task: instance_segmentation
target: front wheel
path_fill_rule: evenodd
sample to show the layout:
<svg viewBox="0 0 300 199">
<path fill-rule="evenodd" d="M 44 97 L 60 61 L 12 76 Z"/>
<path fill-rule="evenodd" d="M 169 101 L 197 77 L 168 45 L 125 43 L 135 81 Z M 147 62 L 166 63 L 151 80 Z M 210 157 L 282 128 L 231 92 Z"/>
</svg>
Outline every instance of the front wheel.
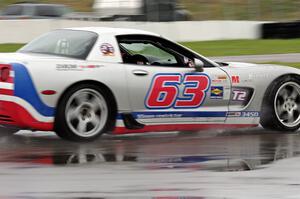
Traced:
<svg viewBox="0 0 300 199">
<path fill-rule="evenodd" d="M 268 89 L 265 96 L 263 103 L 262 109 L 261 124 L 264 128 L 273 130 L 288 131 L 295 131 L 299 129 L 300 125 L 300 82 L 297 78 L 290 76 L 286 76 L 273 83 Z"/>
<path fill-rule="evenodd" d="M 109 98 L 109 94 L 105 90 L 98 87 L 94 85 L 85 84 L 83 85 L 76 86 L 67 91 L 63 97 L 58 107 L 57 116 L 56 114 L 55 130 L 58 136 L 62 137 L 64 139 L 75 141 L 90 141 L 95 139 L 101 135 L 106 132 L 111 128 L 112 112 L 112 107 Z"/>
</svg>

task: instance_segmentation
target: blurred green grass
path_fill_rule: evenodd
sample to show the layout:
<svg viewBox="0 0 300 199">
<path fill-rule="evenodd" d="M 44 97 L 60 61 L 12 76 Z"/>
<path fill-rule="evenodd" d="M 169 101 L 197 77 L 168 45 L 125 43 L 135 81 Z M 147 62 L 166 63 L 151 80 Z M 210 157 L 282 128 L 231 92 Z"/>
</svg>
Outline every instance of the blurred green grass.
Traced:
<svg viewBox="0 0 300 199">
<path fill-rule="evenodd" d="M 234 40 L 212 41 L 191 42 L 187 42 L 181 43 L 184 45 L 205 56 L 224 56 L 245 55 L 257 55 L 268 54 L 291 53 L 300 53 L 300 39 L 282 40 L 278 39 L 274 40 Z"/>
<path fill-rule="evenodd" d="M 14 52 L 23 46 L 25 44 L 0 44 L 0 52 Z"/>
</svg>

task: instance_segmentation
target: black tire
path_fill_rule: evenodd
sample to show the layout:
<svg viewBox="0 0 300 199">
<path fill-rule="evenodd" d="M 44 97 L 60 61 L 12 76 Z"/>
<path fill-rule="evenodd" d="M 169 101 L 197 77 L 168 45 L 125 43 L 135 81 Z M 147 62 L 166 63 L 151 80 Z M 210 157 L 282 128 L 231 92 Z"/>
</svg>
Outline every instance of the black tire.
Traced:
<svg viewBox="0 0 300 199">
<path fill-rule="evenodd" d="M 300 125 L 300 114 L 298 110 L 294 112 L 294 104 L 300 104 L 300 93 L 299 89 L 297 89 L 298 95 L 294 98 L 292 95 L 293 89 L 300 88 L 300 80 L 293 76 L 285 76 L 278 79 L 271 83 L 266 92 L 263 101 L 261 111 L 261 118 L 260 123 L 265 129 L 281 131 L 295 131 L 299 129 Z M 297 118 L 294 123 L 289 122 L 289 120 L 284 118 L 289 117 L 289 112 L 295 118 Z M 283 97 L 281 93 L 286 92 L 288 97 Z M 292 100 L 290 104 L 288 100 Z M 286 88 L 286 91 L 281 90 Z M 289 92 L 290 89 L 290 94 Z"/>
<path fill-rule="evenodd" d="M 108 131 L 112 130 L 115 124 L 115 120 L 116 116 L 115 115 L 116 109 L 113 97 L 111 93 L 106 89 L 97 85 L 85 83 L 78 85 L 72 87 L 68 90 L 66 92 L 62 97 L 58 105 L 55 119 L 54 130 L 58 136 L 66 140 L 79 142 L 92 141 Z M 83 111 L 79 111 L 77 118 L 78 122 L 76 129 L 76 122 L 68 121 L 67 111 L 72 109 L 69 108 L 73 102 L 71 101 L 76 94 L 82 92 L 86 92 L 89 91 L 93 92 L 97 96 L 93 96 L 96 100 L 98 96 L 102 96 L 101 100 L 102 99 L 106 104 L 107 113 L 102 121 L 102 117 L 98 117 L 101 122 L 98 129 L 95 129 L 91 135 L 85 135 L 78 133 L 77 129 L 80 124 L 79 118 L 81 118 L 80 120 L 86 120 L 90 114 L 86 110 L 84 114 Z M 73 109 L 88 109 L 87 107 L 84 108 L 78 105 L 79 106 Z M 90 123 L 86 122 L 86 130 Z M 103 110 L 96 111 L 102 114 Z M 75 107 L 77 102 L 75 103 L 76 99 L 74 98 Z M 84 103 L 80 104 L 85 107 Z M 81 102 L 86 102 L 85 100 Z M 92 109 L 91 106 L 89 109 Z M 87 97 L 90 98 L 90 96 Z"/>
</svg>

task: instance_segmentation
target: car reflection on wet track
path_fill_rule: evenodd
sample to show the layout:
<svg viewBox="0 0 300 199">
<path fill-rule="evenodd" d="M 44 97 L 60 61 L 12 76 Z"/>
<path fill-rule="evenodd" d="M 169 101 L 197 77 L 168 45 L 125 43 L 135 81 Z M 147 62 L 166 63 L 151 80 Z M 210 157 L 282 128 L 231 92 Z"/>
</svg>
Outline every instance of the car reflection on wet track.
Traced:
<svg viewBox="0 0 300 199">
<path fill-rule="evenodd" d="M 22 131 L 15 135 L 8 136 L 1 132 L 0 143 L 0 198 L 7 198 L 97 198 L 102 197 L 106 198 L 115 197 L 139 198 L 139 196 L 158 197 L 190 198 L 190 196 L 205 196 L 202 198 L 240 198 L 246 193 L 248 197 L 241 198 L 281 198 L 287 194 L 297 194 L 299 189 L 296 185 L 300 178 L 297 174 L 300 149 L 300 135 L 296 133 L 268 132 L 258 128 L 249 130 L 223 131 L 211 131 L 184 133 L 159 133 L 125 136 L 105 136 L 100 139 L 90 143 L 74 143 L 61 140 L 52 133 Z"/>
<path fill-rule="evenodd" d="M 31 136 L 26 134 L 4 137 L 0 138 L 0 162 L 11 163 L 24 163 L 39 166 L 45 165 L 68 166 L 83 166 L 89 164 L 125 164 L 134 166 L 137 162 L 139 166 L 149 170 L 162 169 L 181 169 L 202 170 L 225 171 L 236 171 L 251 170 L 261 168 L 265 165 L 284 158 L 294 157 L 299 155 L 300 147 L 300 140 L 298 134 L 286 134 L 262 131 L 261 129 L 246 131 L 248 132 L 238 131 L 231 132 L 227 131 L 219 133 L 211 132 L 183 134 L 163 134 L 148 136 L 136 136 L 114 137 L 108 136 L 92 143 L 72 143 L 60 140 L 53 136 Z"/>
</svg>

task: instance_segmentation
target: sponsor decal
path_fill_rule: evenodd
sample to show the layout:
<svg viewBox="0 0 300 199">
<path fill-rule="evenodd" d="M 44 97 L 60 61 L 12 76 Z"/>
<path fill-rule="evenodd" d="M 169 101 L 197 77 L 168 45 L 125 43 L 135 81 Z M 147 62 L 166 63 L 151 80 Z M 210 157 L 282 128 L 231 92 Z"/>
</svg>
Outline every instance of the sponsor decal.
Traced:
<svg viewBox="0 0 300 199">
<path fill-rule="evenodd" d="M 138 114 L 137 117 L 137 119 L 141 119 L 156 118 L 182 118 L 183 114 L 155 114 L 151 115 L 143 114 Z"/>
<path fill-rule="evenodd" d="M 247 100 L 247 96 L 248 94 L 246 90 L 242 90 L 236 89 L 237 90 L 233 90 L 233 101 L 245 101 Z"/>
<path fill-rule="evenodd" d="M 232 76 L 231 79 L 232 79 L 232 83 L 240 83 L 240 77 L 238 76 Z"/>
<path fill-rule="evenodd" d="M 223 80 L 227 80 L 227 76 L 225 75 L 220 75 L 222 76 L 218 76 L 218 79 Z"/>
<path fill-rule="evenodd" d="M 223 80 L 215 79 L 214 80 L 213 78 L 212 83 L 219 84 L 223 82 Z"/>
<path fill-rule="evenodd" d="M 86 69 L 93 69 L 103 67 L 100 65 L 82 65 L 78 67 L 81 67 L 79 68 Z"/>
<path fill-rule="evenodd" d="M 260 112 L 254 111 L 232 111 L 227 113 L 227 117 L 250 117 L 248 118 L 260 117 Z"/>
<path fill-rule="evenodd" d="M 149 109 L 164 109 L 173 108 L 178 109 L 195 108 L 200 107 L 206 97 L 206 93 L 210 85 L 210 81 L 209 77 L 205 74 L 201 73 L 190 73 L 183 76 L 178 73 L 174 73 L 170 74 L 157 74 L 153 79 L 147 95 L 145 101 L 145 106 Z M 178 88 L 183 87 L 183 90 Z"/>
<path fill-rule="evenodd" d="M 227 117 L 241 117 L 241 112 L 228 112 L 227 115 Z"/>
<path fill-rule="evenodd" d="M 56 67 L 57 70 L 62 71 L 77 70 L 79 69 L 78 66 L 79 65 L 73 64 L 57 64 Z"/>
<path fill-rule="evenodd" d="M 100 47 L 100 49 L 103 55 L 106 56 L 114 56 L 115 54 L 114 55 L 115 51 L 114 48 L 111 44 L 107 43 L 103 43 Z"/>
<path fill-rule="evenodd" d="M 272 76 L 272 74 L 268 73 L 260 73 L 258 74 L 249 74 L 248 77 L 249 81 L 251 81 L 259 78 L 264 79 L 271 78 Z"/>
<path fill-rule="evenodd" d="M 100 65 L 84 65 L 68 64 L 57 64 L 56 67 L 57 70 L 60 71 L 83 71 L 83 69 L 92 69 L 99 68 L 102 66 Z"/>
<path fill-rule="evenodd" d="M 204 112 L 200 111 L 172 111 L 164 112 L 160 111 L 157 111 L 153 112 L 133 112 L 132 114 L 135 119 L 143 119 L 162 118 L 198 118 L 217 117 L 226 117 L 227 113 L 228 112 L 220 111 L 210 111 Z M 122 117 L 120 114 L 117 119 L 122 119 Z"/>
<path fill-rule="evenodd" d="M 220 86 L 212 86 L 211 89 L 211 94 L 210 98 L 213 99 L 223 99 L 224 93 L 224 87 Z"/>
<path fill-rule="evenodd" d="M 225 75 L 220 75 L 215 78 L 217 79 L 213 79 L 212 82 L 215 83 L 219 83 L 226 82 L 227 78 L 227 76 Z"/>
</svg>

